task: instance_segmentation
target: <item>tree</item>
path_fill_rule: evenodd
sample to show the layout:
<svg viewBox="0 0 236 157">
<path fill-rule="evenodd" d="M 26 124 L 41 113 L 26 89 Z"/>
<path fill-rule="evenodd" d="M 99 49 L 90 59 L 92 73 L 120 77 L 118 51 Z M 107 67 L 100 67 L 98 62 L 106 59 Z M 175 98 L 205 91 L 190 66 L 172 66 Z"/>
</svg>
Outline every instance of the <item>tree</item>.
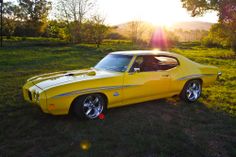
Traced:
<svg viewBox="0 0 236 157">
<path fill-rule="evenodd" d="M 9 38 L 14 34 L 16 26 L 17 26 L 17 22 L 18 16 L 17 16 L 19 13 L 20 12 L 19 7 L 11 2 L 6 2 L 5 4 L 4 2 L 3 9 L 3 21 L 4 25 L 3 30 L 4 35 L 5 35 Z"/>
<path fill-rule="evenodd" d="M 95 15 L 89 20 L 88 20 L 84 23 L 83 24 L 83 29 L 82 27 L 83 33 L 83 39 L 85 42 L 94 43 L 95 43 L 98 48 L 104 39 L 109 29 L 104 23 L 104 18 L 99 15 Z"/>
<path fill-rule="evenodd" d="M 230 36 L 231 36 L 228 31 L 224 31 L 228 29 L 225 27 L 226 26 L 220 23 L 216 23 L 218 24 L 214 24 L 211 28 L 209 34 L 208 32 L 208 36 L 205 37 L 202 42 L 203 42 L 204 45 L 208 47 L 223 47 L 227 48 L 231 47 L 231 41 Z"/>
<path fill-rule="evenodd" d="M 190 11 L 192 16 L 194 17 L 197 16 L 201 16 L 207 12 L 208 11 L 217 11 L 218 13 L 219 19 L 218 23 L 222 26 L 217 29 L 223 28 L 225 29 L 221 31 L 222 33 L 227 34 L 227 40 L 229 39 L 231 43 L 231 45 L 235 52 L 236 52 L 236 0 L 181 0 L 183 4 L 183 7 Z M 219 36 L 221 34 L 220 32 Z"/>
<path fill-rule="evenodd" d="M 99 47 L 105 37 L 106 34 L 108 30 L 108 27 L 104 25 L 104 21 L 105 19 L 99 15 L 95 15 L 95 17 L 94 15 L 92 19 L 93 23 L 93 39 L 97 46 L 98 47 Z"/>
<path fill-rule="evenodd" d="M 66 0 L 68 1 L 63 0 L 59 0 L 58 9 L 59 14 L 59 18 L 65 21 L 66 21 L 68 30 L 69 30 L 70 34 L 70 38 L 71 42 L 75 43 L 77 42 L 81 42 L 82 38 L 82 24 L 85 20 L 87 15 L 93 8 L 95 4 L 96 3 L 92 0 Z"/>
<path fill-rule="evenodd" d="M 142 35 L 144 31 L 143 29 L 143 25 L 142 21 L 137 21 L 138 20 L 134 21 L 131 21 L 129 24 L 129 36 L 134 44 L 135 43 L 136 43 L 142 39 Z"/>
<path fill-rule="evenodd" d="M 51 3 L 46 0 L 19 0 L 19 5 L 20 11 L 18 14 L 18 18 L 24 23 L 24 27 L 25 35 L 32 36 L 38 36 L 43 34 L 46 28 L 47 24 L 47 19 L 49 12 L 51 8 Z"/>
<path fill-rule="evenodd" d="M 66 28 L 65 30 L 66 26 L 66 23 L 62 21 L 52 20 L 53 21 L 49 21 L 46 29 L 45 36 L 47 37 L 58 38 L 66 40 L 69 38 L 68 35 Z"/>
</svg>

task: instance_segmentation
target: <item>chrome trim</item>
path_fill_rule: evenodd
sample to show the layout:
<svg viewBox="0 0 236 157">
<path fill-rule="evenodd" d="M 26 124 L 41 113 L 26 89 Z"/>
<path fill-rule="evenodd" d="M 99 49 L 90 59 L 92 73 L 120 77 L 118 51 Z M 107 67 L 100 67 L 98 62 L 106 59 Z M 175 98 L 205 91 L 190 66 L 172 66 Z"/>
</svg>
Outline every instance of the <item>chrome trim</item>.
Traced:
<svg viewBox="0 0 236 157">
<path fill-rule="evenodd" d="M 201 93 L 201 86 L 200 82 L 193 82 L 189 84 L 187 88 L 186 95 L 187 93 L 187 97 L 189 101 L 194 101 L 198 99 Z"/>
<path fill-rule="evenodd" d="M 217 74 L 193 74 L 195 75 L 190 75 L 176 79 L 179 80 L 183 80 L 195 78 L 203 77 L 208 76 L 213 76 Z"/>
<path fill-rule="evenodd" d="M 131 87 L 136 86 L 138 85 L 124 85 L 122 86 L 107 86 L 95 88 L 91 88 L 80 90 L 78 90 L 74 91 L 61 94 L 51 97 L 53 98 L 57 98 L 65 96 L 78 95 L 80 94 L 91 93 L 97 92 L 105 90 L 109 90 L 118 89 Z"/>
<path fill-rule="evenodd" d="M 102 112 L 103 110 L 102 97 L 99 95 L 88 95 L 85 99 L 83 103 L 83 109 L 84 113 L 89 119 L 93 119 L 98 117 Z"/>
</svg>

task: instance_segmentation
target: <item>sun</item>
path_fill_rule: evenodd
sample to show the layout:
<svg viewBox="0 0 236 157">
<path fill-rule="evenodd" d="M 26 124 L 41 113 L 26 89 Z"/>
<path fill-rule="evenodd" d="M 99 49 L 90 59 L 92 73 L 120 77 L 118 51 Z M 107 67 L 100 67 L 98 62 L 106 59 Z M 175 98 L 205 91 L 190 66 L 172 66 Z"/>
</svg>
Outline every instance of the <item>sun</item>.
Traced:
<svg viewBox="0 0 236 157">
<path fill-rule="evenodd" d="M 142 15 L 141 15 L 144 20 L 149 22 L 155 25 L 161 26 L 165 26 L 169 27 L 174 23 L 181 18 L 181 14 L 179 14 L 179 8 L 181 8 L 181 3 L 180 5 L 179 1 L 155 0 L 145 0 L 147 1 L 142 1 L 142 3 L 138 3 L 139 6 L 140 4 L 139 8 L 142 8 Z"/>
</svg>

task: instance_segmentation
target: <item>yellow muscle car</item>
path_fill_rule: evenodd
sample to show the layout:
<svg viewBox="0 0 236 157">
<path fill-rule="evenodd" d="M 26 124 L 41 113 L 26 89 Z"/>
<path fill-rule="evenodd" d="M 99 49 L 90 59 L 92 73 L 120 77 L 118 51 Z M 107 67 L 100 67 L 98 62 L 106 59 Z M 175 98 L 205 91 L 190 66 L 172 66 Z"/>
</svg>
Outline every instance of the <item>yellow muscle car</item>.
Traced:
<svg viewBox="0 0 236 157">
<path fill-rule="evenodd" d="M 206 86 L 214 82 L 221 74 L 221 73 L 217 67 L 204 65 L 192 61 L 178 54 L 162 51 L 152 50 L 154 51 L 139 50 L 141 51 L 126 51 L 112 52 L 105 57 L 95 66 L 88 69 L 58 72 L 41 75 L 28 79 L 26 83 L 23 87 L 23 91 L 24 99 L 34 104 L 39 105 L 43 112 L 55 115 L 60 115 L 67 114 L 71 112 L 82 118 L 91 119 L 95 119 L 108 108 L 116 107 L 126 105 L 162 98 L 178 95 L 184 100 L 188 102 L 194 102 L 200 97 L 202 86 Z"/>
</svg>

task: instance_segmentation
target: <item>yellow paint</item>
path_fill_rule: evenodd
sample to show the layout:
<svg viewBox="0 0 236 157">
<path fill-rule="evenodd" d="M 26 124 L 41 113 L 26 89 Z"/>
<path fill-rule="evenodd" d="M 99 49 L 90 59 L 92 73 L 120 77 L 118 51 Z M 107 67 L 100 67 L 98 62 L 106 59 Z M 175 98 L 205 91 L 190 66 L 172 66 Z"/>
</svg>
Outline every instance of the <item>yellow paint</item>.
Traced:
<svg viewBox="0 0 236 157">
<path fill-rule="evenodd" d="M 23 87 L 23 93 L 25 100 L 35 104 L 38 104 L 45 113 L 56 115 L 68 114 L 71 105 L 74 99 L 81 95 L 93 93 L 102 93 L 108 98 L 108 108 L 116 107 L 141 102 L 178 95 L 187 81 L 193 79 L 201 79 L 203 82 L 203 87 L 212 84 L 216 79 L 219 71 L 217 67 L 202 65 L 194 62 L 182 56 L 177 54 L 159 51 L 127 51 L 125 52 L 117 52 L 118 54 L 133 55 L 133 58 L 130 63 L 126 72 L 119 72 L 105 71 L 93 69 L 88 69 L 58 72 L 49 74 L 40 75 L 29 79 Z M 167 70 L 148 72 L 128 72 L 134 61 L 136 56 L 145 54 L 152 55 L 163 55 L 176 57 L 179 61 L 180 65 L 174 68 Z M 28 91 L 39 94 L 39 101 L 34 100 L 34 97 L 30 100 Z M 73 73 L 73 76 L 64 76 L 71 73 Z"/>
<path fill-rule="evenodd" d="M 54 104 L 49 104 L 48 106 L 48 110 L 51 111 L 55 110 L 56 109 L 56 105 Z"/>
</svg>

